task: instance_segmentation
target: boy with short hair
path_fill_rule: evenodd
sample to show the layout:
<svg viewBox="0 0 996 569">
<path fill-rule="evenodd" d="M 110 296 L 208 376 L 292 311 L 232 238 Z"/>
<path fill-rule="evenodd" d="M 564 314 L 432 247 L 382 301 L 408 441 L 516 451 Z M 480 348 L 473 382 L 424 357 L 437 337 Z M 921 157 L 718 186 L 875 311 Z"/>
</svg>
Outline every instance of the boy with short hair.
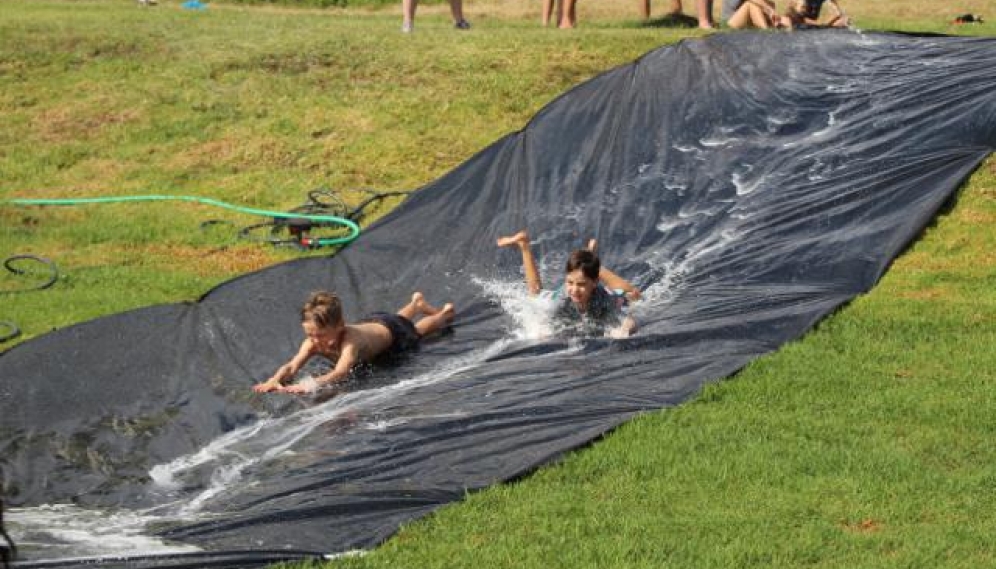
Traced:
<svg viewBox="0 0 996 569">
<path fill-rule="evenodd" d="M 637 322 L 623 311 L 626 301 L 637 301 L 641 296 L 639 290 L 626 280 L 602 266 L 596 252 L 597 242 L 592 238 L 587 248 L 573 251 L 565 267 L 564 296 L 558 304 L 554 317 L 560 323 L 566 324 L 565 328 L 579 329 L 589 335 L 603 333 L 607 327 L 610 337 L 628 337 L 637 330 Z M 520 250 L 529 294 L 536 295 L 542 291 L 542 285 L 528 233 L 524 230 L 511 236 L 499 238 L 496 243 L 500 247 L 515 246 Z"/>
<path fill-rule="evenodd" d="M 313 390 L 310 386 L 301 384 L 285 386 L 285 382 L 293 378 L 312 356 L 321 355 L 335 362 L 333 370 L 315 379 L 318 387 L 343 381 L 357 364 L 370 361 L 382 354 L 396 354 L 415 348 L 421 338 L 443 328 L 452 322 L 455 312 L 453 305 L 447 302 L 441 309 L 428 305 L 421 292 L 415 292 L 410 302 L 395 313 L 376 312 L 354 324 L 344 323 L 341 300 L 334 293 L 322 291 L 313 293 L 301 310 L 302 327 L 307 335 L 296 355 L 287 363 L 282 366 L 266 381 L 255 385 L 253 390 L 260 393 L 275 391 L 285 393 L 306 393 Z M 424 316 L 415 323 L 414 319 L 420 315 Z"/>
</svg>

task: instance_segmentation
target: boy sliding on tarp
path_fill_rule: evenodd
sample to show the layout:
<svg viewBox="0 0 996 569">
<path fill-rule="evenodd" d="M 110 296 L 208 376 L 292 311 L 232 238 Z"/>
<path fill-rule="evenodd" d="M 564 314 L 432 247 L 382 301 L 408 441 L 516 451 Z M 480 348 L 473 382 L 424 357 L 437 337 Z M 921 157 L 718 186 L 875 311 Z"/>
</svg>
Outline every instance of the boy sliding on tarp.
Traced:
<svg viewBox="0 0 996 569">
<path fill-rule="evenodd" d="M 586 248 L 572 252 L 566 265 L 563 291 L 564 295 L 560 297 L 560 290 L 553 294 L 559 299 L 553 318 L 567 331 L 575 331 L 585 335 L 600 335 L 607 332 L 611 337 L 628 337 L 637 330 L 637 322 L 625 312 L 627 301 L 637 301 L 640 297 L 640 291 L 626 280 L 602 266 L 595 250 L 598 243 L 592 238 Z M 520 250 L 529 294 L 538 295 L 543 289 L 528 233 L 524 230 L 512 236 L 497 238 L 498 247 L 515 246 Z"/>
<path fill-rule="evenodd" d="M 315 379 L 318 387 L 343 381 L 357 364 L 370 361 L 382 354 L 396 354 L 416 348 L 421 338 L 443 328 L 452 322 L 455 312 L 453 305 L 449 302 L 440 309 L 428 304 L 420 292 L 414 292 L 410 302 L 395 313 L 376 312 L 354 324 L 345 324 L 340 299 L 333 292 L 317 292 L 312 294 L 301 310 L 302 326 L 306 335 L 297 354 L 287 363 L 280 367 L 271 378 L 252 387 L 255 392 L 309 393 L 316 387 L 306 384 L 283 385 L 286 381 L 291 380 L 312 356 L 321 355 L 336 363 L 330 372 Z M 415 323 L 415 317 L 424 316 Z"/>
</svg>

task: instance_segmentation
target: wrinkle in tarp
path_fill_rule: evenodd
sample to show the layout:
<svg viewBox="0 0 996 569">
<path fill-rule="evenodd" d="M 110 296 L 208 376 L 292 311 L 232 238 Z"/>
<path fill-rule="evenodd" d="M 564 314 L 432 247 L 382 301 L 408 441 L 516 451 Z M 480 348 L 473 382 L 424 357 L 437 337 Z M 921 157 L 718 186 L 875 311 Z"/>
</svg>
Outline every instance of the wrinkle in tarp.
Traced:
<svg viewBox="0 0 996 569">
<path fill-rule="evenodd" d="M 996 145 L 996 40 L 828 31 L 790 34 L 730 33 L 664 47 L 573 88 L 540 111 L 523 130 L 505 137 L 412 196 L 335 257 L 295 260 L 229 281 L 193 303 L 149 307 L 62 329 L 17 346 L 0 356 L 0 462 L 5 500 L 18 508 L 14 527 L 46 546 L 26 554 L 35 559 L 104 555 L 108 566 L 195 566 L 208 560 L 235 565 L 297 555 L 368 548 L 390 536 L 401 525 L 477 489 L 516 478 L 598 437 L 641 412 L 673 406 L 809 330 L 819 319 L 870 288 Z M 311 291 L 332 288 L 343 297 L 348 319 L 403 305 L 413 290 L 422 290 L 431 302 L 454 301 L 459 315 L 451 331 L 426 341 L 415 355 L 364 370 L 335 397 L 316 399 L 254 394 L 249 389 L 289 357 L 302 339 L 297 310 Z M 518 253 L 495 247 L 495 237 L 529 228 L 546 283 L 557 284 L 567 253 L 595 237 L 604 262 L 645 291 L 634 312 L 642 327 L 633 339 L 568 341 L 542 335 L 544 323 L 523 289 Z M 146 556 L 113 560 L 113 540 L 63 544 L 42 528 L 80 528 L 95 534 L 149 539 Z"/>
</svg>

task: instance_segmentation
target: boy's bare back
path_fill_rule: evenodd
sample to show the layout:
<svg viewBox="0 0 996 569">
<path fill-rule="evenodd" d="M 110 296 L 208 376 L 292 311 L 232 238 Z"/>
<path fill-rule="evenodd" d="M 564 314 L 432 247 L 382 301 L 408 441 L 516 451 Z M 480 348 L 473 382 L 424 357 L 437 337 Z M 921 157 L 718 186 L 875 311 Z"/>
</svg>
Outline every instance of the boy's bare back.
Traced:
<svg viewBox="0 0 996 569">
<path fill-rule="evenodd" d="M 362 322 L 354 324 L 347 324 L 342 348 L 343 352 L 350 346 L 354 346 L 357 359 L 361 362 L 369 362 L 391 347 L 393 340 L 392 332 L 383 325 L 377 322 Z"/>
</svg>

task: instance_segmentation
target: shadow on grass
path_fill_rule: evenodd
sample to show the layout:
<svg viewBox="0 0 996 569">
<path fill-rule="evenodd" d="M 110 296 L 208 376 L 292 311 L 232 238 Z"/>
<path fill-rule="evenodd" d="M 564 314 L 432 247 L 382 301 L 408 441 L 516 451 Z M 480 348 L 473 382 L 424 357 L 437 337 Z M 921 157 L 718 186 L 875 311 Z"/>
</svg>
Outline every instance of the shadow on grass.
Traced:
<svg viewBox="0 0 996 569">
<path fill-rule="evenodd" d="M 699 25 L 696 17 L 678 13 L 672 13 L 659 18 L 650 19 L 640 23 L 637 27 L 646 28 L 695 28 Z"/>
</svg>

